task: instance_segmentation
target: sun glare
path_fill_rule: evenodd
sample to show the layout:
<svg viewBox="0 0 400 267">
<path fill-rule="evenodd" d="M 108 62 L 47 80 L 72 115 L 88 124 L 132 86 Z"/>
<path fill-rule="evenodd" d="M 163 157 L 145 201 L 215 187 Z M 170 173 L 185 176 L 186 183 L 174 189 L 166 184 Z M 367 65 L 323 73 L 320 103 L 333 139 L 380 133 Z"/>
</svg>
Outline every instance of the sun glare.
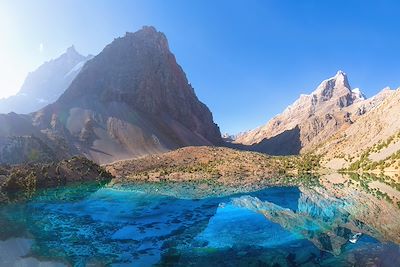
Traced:
<svg viewBox="0 0 400 267">
<path fill-rule="evenodd" d="M 25 76 L 22 71 L 18 66 L 15 59 L 15 52 L 11 43 L 13 42 L 15 35 L 13 32 L 15 30 L 11 19 L 12 17 L 7 8 L 3 2 L 0 6 L 0 31 L 2 40 L 0 42 L 0 98 L 4 98 L 13 95 L 17 93 L 22 83 Z"/>
</svg>

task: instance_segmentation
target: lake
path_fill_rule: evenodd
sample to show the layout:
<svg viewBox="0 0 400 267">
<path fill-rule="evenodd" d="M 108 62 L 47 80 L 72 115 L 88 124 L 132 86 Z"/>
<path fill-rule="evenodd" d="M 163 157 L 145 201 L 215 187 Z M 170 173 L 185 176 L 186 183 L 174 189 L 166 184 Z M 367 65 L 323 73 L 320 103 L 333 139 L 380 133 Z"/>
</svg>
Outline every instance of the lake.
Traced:
<svg viewBox="0 0 400 267">
<path fill-rule="evenodd" d="M 346 190 L 339 187 L 272 187 L 249 193 L 220 194 L 221 187 L 210 198 L 203 194 L 204 189 L 199 185 L 159 183 L 130 185 L 124 187 L 90 184 L 43 190 L 26 200 L 0 206 L 0 266 L 275 266 L 400 266 L 400 222 L 399 218 L 400 210 L 396 205 L 359 190 Z"/>
</svg>

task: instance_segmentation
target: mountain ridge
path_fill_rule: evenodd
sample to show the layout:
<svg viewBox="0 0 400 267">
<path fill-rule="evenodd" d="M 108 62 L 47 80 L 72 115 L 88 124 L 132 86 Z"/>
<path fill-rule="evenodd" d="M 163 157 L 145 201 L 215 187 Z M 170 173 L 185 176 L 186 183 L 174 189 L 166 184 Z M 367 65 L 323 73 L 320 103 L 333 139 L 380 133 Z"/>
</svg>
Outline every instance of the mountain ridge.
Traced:
<svg viewBox="0 0 400 267">
<path fill-rule="evenodd" d="M 62 54 L 56 58 L 45 62 L 33 71 L 29 72 L 25 80 L 17 94 L 0 100 L 0 113 L 6 113 L 13 112 L 25 114 L 31 113 L 36 111 L 57 100 L 57 99 L 67 88 L 71 83 L 85 63 L 93 57 L 90 55 L 85 57 L 78 53 L 73 45 Z"/>
<path fill-rule="evenodd" d="M 295 155 L 310 149 L 333 134 L 348 126 L 353 123 L 349 107 L 366 100 L 363 94 L 360 90 L 352 90 L 346 74 L 344 71 L 338 71 L 336 75 L 321 82 L 316 89 L 309 94 L 303 94 L 282 112 L 263 125 L 238 136 L 234 143 L 245 148 L 275 155 Z M 279 138 L 288 134 L 289 139 L 296 138 L 289 143 L 287 138 Z M 271 141 L 278 138 L 281 141 Z"/>
</svg>

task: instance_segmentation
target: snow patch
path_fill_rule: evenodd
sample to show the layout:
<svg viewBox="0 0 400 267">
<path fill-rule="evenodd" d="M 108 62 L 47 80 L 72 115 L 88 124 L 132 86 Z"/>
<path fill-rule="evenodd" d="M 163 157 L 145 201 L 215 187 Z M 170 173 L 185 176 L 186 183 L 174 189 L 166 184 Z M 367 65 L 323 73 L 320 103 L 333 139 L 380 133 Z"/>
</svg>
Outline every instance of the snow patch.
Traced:
<svg viewBox="0 0 400 267">
<path fill-rule="evenodd" d="M 68 73 L 63 76 L 66 77 L 67 77 L 71 75 L 79 72 L 82 68 L 86 62 L 86 60 L 82 61 L 75 65 Z"/>
<path fill-rule="evenodd" d="M 360 89 L 361 88 L 354 88 L 352 91 L 354 98 L 357 99 L 365 100 L 366 98 L 365 96 Z"/>
</svg>

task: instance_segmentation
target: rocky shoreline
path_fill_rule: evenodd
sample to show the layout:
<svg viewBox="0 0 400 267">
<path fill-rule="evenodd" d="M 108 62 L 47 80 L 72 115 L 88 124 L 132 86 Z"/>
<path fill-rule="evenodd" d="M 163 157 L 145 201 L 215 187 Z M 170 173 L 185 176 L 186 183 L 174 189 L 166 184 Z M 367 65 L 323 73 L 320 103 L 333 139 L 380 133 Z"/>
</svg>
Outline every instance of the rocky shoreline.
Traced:
<svg viewBox="0 0 400 267">
<path fill-rule="evenodd" d="M 261 153 L 253 152 L 243 151 L 222 147 L 210 147 L 202 146 L 200 147 L 187 147 L 161 154 L 148 156 L 136 159 L 121 161 L 110 164 L 104 166 L 106 170 L 112 174 L 115 178 L 113 183 L 120 184 L 138 182 L 162 182 L 166 181 L 175 182 L 209 182 L 225 186 L 232 187 L 252 188 L 257 187 L 261 188 L 270 185 L 278 185 L 284 178 L 310 173 L 318 168 L 318 162 L 314 159 L 308 159 L 307 156 L 289 157 L 272 157 Z"/>
<path fill-rule="evenodd" d="M 93 162 L 83 157 L 73 157 L 73 158 L 56 162 L 43 164 L 38 163 L 32 164 L 8 165 L 0 165 L 0 202 L 9 202 L 16 198 L 18 199 L 31 196 L 39 189 L 57 187 L 75 183 L 79 183 L 93 181 L 108 181 L 112 179 L 112 177 L 105 169 Z"/>
<path fill-rule="evenodd" d="M 151 184 L 168 182 L 175 185 L 184 184 L 190 184 L 204 188 L 205 195 L 220 194 L 228 194 L 242 192 L 249 192 L 270 186 L 289 185 L 296 185 L 310 182 L 310 175 L 302 175 L 308 174 L 307 170 L 314 168 L 317 163 L 312 163 L 305 157 L 272 157 L 261 153 L 241 151 L 223 147 L 214 147 L 202 146 L 200 147 L 187 147 L 161 154 L 153 155 L 137 159 L 127 160 L 101 166 L 83 157 L 74 157 L 70 159 L 48 163 L 34 163 L 14 165 L 0 165 L 0 202 L 7 202 L 11 199 L 29 197 L 39 189 L 63 186 L 73 183 L 81 183 L 93 181 L 112 181 L 109 185 L 117 188 L 137 184 Z"/>
</svg>

